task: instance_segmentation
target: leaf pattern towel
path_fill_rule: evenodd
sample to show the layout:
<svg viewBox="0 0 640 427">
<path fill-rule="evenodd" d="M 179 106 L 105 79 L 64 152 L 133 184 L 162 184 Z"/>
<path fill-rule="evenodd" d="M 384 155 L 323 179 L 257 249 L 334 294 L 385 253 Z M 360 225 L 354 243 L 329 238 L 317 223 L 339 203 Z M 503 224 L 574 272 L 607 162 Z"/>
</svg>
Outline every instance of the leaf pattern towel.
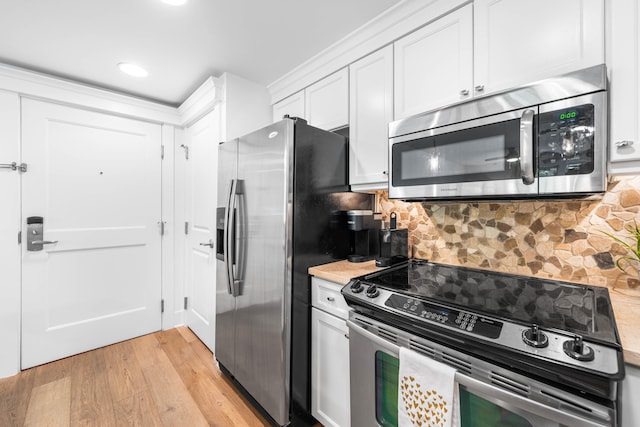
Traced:
<svg viewBox="0 0 640 427">
<path fill-rule="evenodd" d="M 411 350 L 401 347 L 399 361 L 398 396 L 398 427 L 451 427 L 457 425 L 457 401 L 454 406 L 455 384 L 455 369 L 449 366 L 431 359 Z"/>
</svg>

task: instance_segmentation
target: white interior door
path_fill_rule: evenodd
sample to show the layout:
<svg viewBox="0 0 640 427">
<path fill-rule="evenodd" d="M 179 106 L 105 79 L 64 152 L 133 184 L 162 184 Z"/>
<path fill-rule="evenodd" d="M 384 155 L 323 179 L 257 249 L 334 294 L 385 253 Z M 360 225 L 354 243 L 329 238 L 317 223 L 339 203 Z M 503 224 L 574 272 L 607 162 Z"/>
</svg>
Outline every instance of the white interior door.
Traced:
<svg viewBox="0 0 640 427">
<path fill-rule="evenodd" d="M 22 140 L 23 160 L 29 164 L 29 172 L 23 175 L 22 369 L 155 331 L 161 329 L 161 238 L 159 228 L 161 217 L 161 126 L 33 100 L 25 99 L 22 105 Z M 56 243 L 43 244 L 41 251 L 29 251 L 27 217 L 43 217 L 43 232 L 33 237 Z"/>
<path fill-rule="evenodd" d="M 215 295 L 216 283 L 215 226 L 217 199 L 217 158 L 220 129 L 219 114 L 217 108 L 188 129 L 189 150 L 188 148 L 186 202 L 188 223 L 186 272 L 187 294 L 186 323 L 207 347 L 213 351 L 215 340 Z"/>
</svg>

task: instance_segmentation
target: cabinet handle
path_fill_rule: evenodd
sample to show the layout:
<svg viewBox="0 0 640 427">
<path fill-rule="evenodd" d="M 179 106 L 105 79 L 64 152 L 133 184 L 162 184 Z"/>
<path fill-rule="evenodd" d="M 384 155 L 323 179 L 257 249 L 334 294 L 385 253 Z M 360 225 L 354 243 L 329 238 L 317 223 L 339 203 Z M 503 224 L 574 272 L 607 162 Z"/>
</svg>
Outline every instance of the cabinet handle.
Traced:
<svg viewBox="0 0 640 427">
<path fill-rule="evenodd" d="M 464 89 L 459 92 L 461 96 L 467 96 L 469 95 L 469 91 L 468 89 Z"/>
<path fill-rule="evenodd" d="M 631 140 L 625 140 L 621 141 L 618 141 L 615 143 L 618 148 L 623 148 L 632 146 L 634 142 Z"/>
<path fill-rule="evenodd" d="M 350 338 L 348 334 L 344 334 L 345 337 L 348 341 Z"/>
<path fill-rule="evenodd" d="M 480 92 L 484 91 L 484 85 L 479 85 L 475 86 L 475 92 Z"/>
<path fill-rule="evenodd" d="M 333 297 L 327 297 L 327 300 L 330 302 L 334 302 L 335 300 L 335 298 Z"/>
<path fill-rule="evenodd" d="M 383 176 L 384 175 L 387 175 L 389 173 L 386 171 L 382 171 Z"/>
</svg>

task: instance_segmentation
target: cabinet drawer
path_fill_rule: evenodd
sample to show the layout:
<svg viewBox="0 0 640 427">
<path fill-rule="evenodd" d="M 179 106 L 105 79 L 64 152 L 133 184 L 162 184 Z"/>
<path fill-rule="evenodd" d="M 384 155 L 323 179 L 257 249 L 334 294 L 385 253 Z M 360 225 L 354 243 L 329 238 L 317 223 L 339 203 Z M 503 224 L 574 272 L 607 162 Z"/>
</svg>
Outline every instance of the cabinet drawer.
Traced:
<svg viewBox="0 0 640 427">
<path fill-rule="evenodd" d="M 312 276 L 312 304 L 313 306 L 338 317 L 347 320 L 349 308 L 340 292 L 343 285 Z"/>
</svg>

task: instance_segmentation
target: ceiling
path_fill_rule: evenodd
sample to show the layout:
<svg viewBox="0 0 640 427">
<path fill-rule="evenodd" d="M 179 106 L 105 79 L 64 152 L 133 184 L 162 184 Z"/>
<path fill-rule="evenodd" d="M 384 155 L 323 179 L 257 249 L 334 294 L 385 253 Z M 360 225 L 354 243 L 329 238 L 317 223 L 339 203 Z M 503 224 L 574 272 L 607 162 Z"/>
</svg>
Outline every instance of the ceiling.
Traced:
<svg viewBox="0 0 640 427">
<path fill-rule="evenodd" d="M 227 72 L 267 85 L 271 83 L 395 4 L 401 0 L 188 0 L 184 6 L 171 6 L 155 0 L 0 0 L 0 62 L 176 106 L 180 104 L 210 76 L 218 76 Z M 127 76 L 117 69 L 118 62 L 134 62 L 148 70 L 149 75 L 145 78 Z"/>
</svg>

